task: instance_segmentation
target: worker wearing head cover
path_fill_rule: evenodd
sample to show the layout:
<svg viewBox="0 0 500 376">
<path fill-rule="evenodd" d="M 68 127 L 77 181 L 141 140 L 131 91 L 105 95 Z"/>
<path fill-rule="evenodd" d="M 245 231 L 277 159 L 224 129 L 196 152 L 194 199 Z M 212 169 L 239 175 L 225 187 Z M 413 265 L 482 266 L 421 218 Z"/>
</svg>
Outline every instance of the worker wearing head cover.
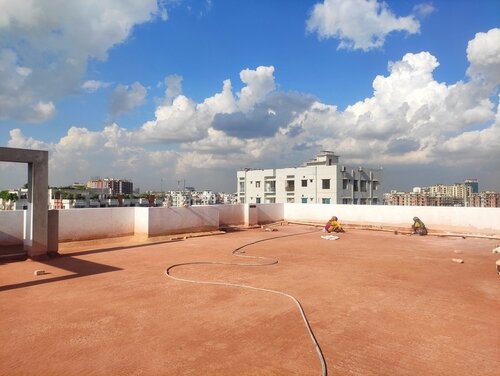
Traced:
<svg viewBox="0 0 500 376">
<path fill-rule="evenodd" d="M 426 235 L 427 235 L 427 230 L 424 223 L 417 217 L 414 217 L 413 220 L 414 222 L 412 226 L 412 230 L 413 234 Z"/>
<path fill-rule="evenodd" d="M 331 216 L 333 217 L 329 220 L 325 226 L 325 230 L 329 233 L 334 232 L 344 232 L 344 231 L 341 225 L 336 216 Z"/>
</svg>

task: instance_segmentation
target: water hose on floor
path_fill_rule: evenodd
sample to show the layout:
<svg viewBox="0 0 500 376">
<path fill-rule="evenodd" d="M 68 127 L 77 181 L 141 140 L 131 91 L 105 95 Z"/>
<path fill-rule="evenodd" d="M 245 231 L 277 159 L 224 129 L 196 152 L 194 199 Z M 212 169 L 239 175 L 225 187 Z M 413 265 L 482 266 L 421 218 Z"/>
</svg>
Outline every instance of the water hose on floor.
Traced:
<svg viewBox="0 0 500 376">
<path fill-rule="evenodd" d="M 246 285 L 223 282 L 204 281 L 200 281 L 176 277 L 170 274 L 173 269 L 177 267 L 192 265 L 217 265 L 240 266 L 270 266 L 278 263 L 278 260 L 273 258 L 258 256 L 248 256 L 243 249 L 249 246 L 262 242 L 287 237 L 307 234 L 318 231 L 316 228 L 314 231 L 310 231 L 293 234 L 284 235 L 263 239 L 248 243 L 233 250 L 232 254 L 239 257 L 249 258 L 253 259 L 264 260 L 264 263 L 247 263 L 243 264 L 237 263 L 230 263 L 210 261 L 187 262 L 172 265 L 165 269 L 166 276 L 177 281 L 199 284 L 216 285 L 221 286 L 242 288 L 265 292 L 284 296 L 292 300 L 298 308 L 305 326 L 318 355 L 321 364 L 322 372 L 322 376 L 327 376 L 327 368 L 325 359 L 318 342 L 315 337 L 301 304 L 295 297 L 289 294 L 279 291 L 256 287 Z"/>
</svg>

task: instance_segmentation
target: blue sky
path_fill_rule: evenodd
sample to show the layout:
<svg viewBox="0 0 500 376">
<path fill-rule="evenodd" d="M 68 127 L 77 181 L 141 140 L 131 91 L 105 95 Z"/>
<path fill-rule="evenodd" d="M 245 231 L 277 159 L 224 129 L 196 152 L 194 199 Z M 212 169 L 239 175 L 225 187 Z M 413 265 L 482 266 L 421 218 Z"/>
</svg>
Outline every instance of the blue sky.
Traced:
<svg viewBox="0 0 500 376">
<path fill-rule="evenodd" d="M 495 0 L 422 2 L 418 1 L 335 0 L 319 1 L 187 1 L 122 1 L 0 0 L 0 146 L 50 150 L 50 185 L 65 185 L 99 176 L 131 179 L 143 190 L 175 187 L 180 178 L 193 187 L 231 192 L 236 190 L 236 170 L 246 167 L 261 168 L 298 166 L 322 150 L 332 150 L 340 155 L 342 164 L 384 167 L 384 190 L 404 190 L 437 183 L 450 184 L 469 178 L 479 178 L 480 190 L 500 190 L 500 115 L 498 110 L 500 77 L 500 2 Z M 26 181 L 26 167 L 0 162 L 0 188 L 17 187 Z"/>
</svg>

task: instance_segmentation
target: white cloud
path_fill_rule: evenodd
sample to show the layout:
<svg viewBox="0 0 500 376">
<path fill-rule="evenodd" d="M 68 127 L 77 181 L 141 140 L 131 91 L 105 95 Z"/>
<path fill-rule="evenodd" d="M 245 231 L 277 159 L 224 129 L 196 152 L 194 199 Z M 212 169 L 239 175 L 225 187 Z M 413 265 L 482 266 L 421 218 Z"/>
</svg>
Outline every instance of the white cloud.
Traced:
<svg viewBox="0 0 500 376">
<path fill-rule="evenodd" d="M 499 187 L 497 163 L 500 159 L 500 118 L 497 88 L 474 76 L 469 80 L 449 84 L 437 81 L 433 73 L 439 65 L 438 59 L 428 52 L 407 53 L 400 60 L 388 63 L 388 73 L 373 78 L 373 94 L 341 111 L 336 107 L 300 93 L 287 93 L 276 90 L 273 67 L 259 67 L 254 70 L 243 70 L 240 76 L 246 85 L 235 95 L 230 80 L 225 80 L 221 91 L 198 103 L 182 94 L 179 79 L 172 80 L 174 90 L 164 95 L 173 97 L 171 101 L 162 101 L 156 110 L 154 119 L 133 130 L 127 130 L 115 124 L 108 125 L 101 132 L 73 126 L 57 143 L 49 144 L 24 136 L 20 130 L 12 130 L 9 146 L 50 149 L 52 166 L 58 177 L 67 177 L 66 184 L 73 179 L 119 171 L 123 175 L 154 182 L 159 176 L 186 177 L 196 181 L 200 188 L 233 186 L 235 170 L 246 167 L 258 168 L 296 166 L 309 159 L 322 149 L 332 150 L 341 156 L 342 164 L 384 166 L 385 171 L 429 171 L 444 178 L 452 171 L 477 171 L 491 171 L 484 179 Z M 484 37 L 476 37 L 470 51 L 471 67 L 492 68 L 497 62 L 484 49 Z M 483 33 L 490 38 L 492 33 Z"/>
<path fill-rule="evenodd" d="M 201 103 L 197 103 L 185 96 L 180 94 L 180 77 L 176 76 L 170 77 L 167 83 L 166 99 L 163 104 L 158 106 L 155 113 L 155 120 L 147 121 L 136 133 L 137 139 L 143 142 L 190 142 L 200 140 L 207 136 L 215 115 L 220 114 L 228 114 L 238 111 L 247 112 L 263 101 L 275 89 L 274 76 L 274 67 L 259 66 L 254 70 L 246 69 L 240 72 L 240 79 L 246 84 L 236 96 L 232 93 L 231 80 L 224 80 L 222 91 L 206 99 Z M 174 93 L 178 96 L 173 97 Z"/>
<path fill-rule="evenodd" d="M 129 112 L 133 110 L 144 103 L 147 93 L 147 89 L 138 82 L 134 82 L 130 87 L 126 85 L 117 85 L 117 86 L 110 96 L 109 101 L 109 107 L 110 113 L 114 116 L 124 113 Z"/>
<path fill-rule="evenodd" d="M 500 84 L 500 28 L 494 28 L 485 33 L 481 32 L 476 34 L 474 39 L 469 41 L 467 49 L 467 56 L 470 63 L 471 64 L 467 72 L 472 78 L 481 80 L 486 84 L 493 87 Z"/>
<path fill-rule="evenodd" d="M 66 185 L 76 181 L 84 181 L 94 176 L 125 178 L 133 176 L 136 186 L 145 181 L 152 182 L 151 170 L 155 176 L 171 176 L 175 174 L 175 167 L 178 156 L 176 152 L 168 150 L 159 150 L 149 151 L 143 148 L 134 146 L 131 142 L 131 133 L 115 124 L 107 125 L 102 131 L 92 131 L 82 127 L 71 127 L 66 134 L 54 143 L 47 143 L 25 136 L 20 129 L 14 129 L 10 131 L 9 147 L 49 150 L 50 185 Z M 6 176 L 11 172 L 11 167 L 4 170 Z M 21 172 L 20 179 L 25 179 L 25 173 Z M 160 183 L 158 177 L 158 188 Z"/>
<path fill-rule="evenodd" d="M 34 91 L 30 88 L 26 88 L 26 83 L 32 74 L 32 69 L 24 66 L 18 65 L 18 55 L 10 49 L 0 49 L 0 120 L 8 120 L 13 114 L 17 120 L 32 122 L 42 122 L 52 117 L 55 112 L 54 104 L 50 101 L 36 100 Z"/>
<path fill-rule="evenodd" d="M 176 75 L 169 75 L 164 80 L 166 88 L 165 95 L 165 101 L 170 104 L 171 104 L 173 99 L 178 96 L 182 93 L 182 80 L 183 80 L 182 76 Z"/>
<path fill-rule="evenodd" d="M 158 15 L 166 19 L 166 11 L 162 1 L 160 10 L 156 0 L 133 0 L 124 2 L 120 0 L 97 0 L 75 1 L 47 0 L 42 1 L 32 0 L 0 0 L 0 35 L 0 86 L 0 109 L 1 119 L 10 119 L 24 121 L 44 121 L 47 113 L 34 111 L 38 103 L 51 103 L 59 97 L 75 91 L 85 73 L 89 59 L 105 60 L 109 49 L 127 39 L 135 25 L 149 21 Z"/>
<path fill-rule="evenodd" d="M 261 66 L 254 70 L 246 69 L 240 72 L 240 80 L 247 85 L 238 93 L 239 101 L 239 106 L 242 111 L 246 111 L 264 99 L 266 95 L 275 90 L 274 73 L 274 67 L 272 66 L 267 67 Z"/>
<path fill-rule="evenodd" d="M 137 138 L 143 142 L 166 142 L 196 140 L 202 138 L 206 133 L 211 121 L 210 115 L 198 110 L 198 105 L 190 99 L 182 95 L 174 99 L 171 105 L 162 105 L 158 107 L 155 113 L 156 119 L 145 123 L 137 133 Z"/>
<path fill-rule="evenodd" d="M 324 2 L 315 5 L 309 18 L 306 22 L 307 30 L 311 32 L 316 32 L 320 38 L 336 38 L 340 40 L 338 48 L 369 50 L 383 46 L 386 36 L 393 31 L 403 31 L 414 34 L 419 32 L 420 25 L 414 16 L 399 17 L 393 14 L 386 3 L 375 0 L 324 0 Z"/>
<path fill-rule="evenodd" d="M 413 9 L 414 13 L 422 17 L 425 17 L 429 15 L 435 11 L 435 10 L 434 6 L 430 3 L 423 3 L 415 5 Z"/>
<path fill-rule="evenodd" d="M 48 149 L 50 146 L 50 144 L 40 141 L 36 140 L 31 137 L 25 137 L 21 130 L 17 128 L 10 130 L 9 135 L 10 133 L 10 139 L 7 144 L 8 147 L 18 148 L 31 149 Z"/>
<path fill-rule="evenodd" d="M 99 81 L 95 80 L 87 80 L 81 85 L 82 89 L 88 92 L 94 92 L 101 89 L 109 87 L 112 84 L 108 82 Z"/>
</svg>

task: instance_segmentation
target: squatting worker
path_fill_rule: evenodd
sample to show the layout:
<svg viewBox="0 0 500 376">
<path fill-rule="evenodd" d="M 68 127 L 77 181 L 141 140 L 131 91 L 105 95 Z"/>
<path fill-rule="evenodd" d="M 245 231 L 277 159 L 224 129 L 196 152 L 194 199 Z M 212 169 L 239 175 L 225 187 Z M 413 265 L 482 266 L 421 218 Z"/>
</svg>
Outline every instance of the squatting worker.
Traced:
<svg viewBox="0 0 500 376">
<path fill-rule="evenodd" d="M 329 220 L 325 226 L 325 230 L 329 233 L 334 232 L 344 232 L 344 231 L 341 225 L 336 216 L 331 216 L 333 217 Z"/>
<path fill-rule="evenodd" d="M 426 235 L 427 235 L 427 230 L 424 223 L 417 217 L 414 217 L 413 220 L 414 222 L 412 226 L 412 230 L 413 234 Z"/>
</svg>

